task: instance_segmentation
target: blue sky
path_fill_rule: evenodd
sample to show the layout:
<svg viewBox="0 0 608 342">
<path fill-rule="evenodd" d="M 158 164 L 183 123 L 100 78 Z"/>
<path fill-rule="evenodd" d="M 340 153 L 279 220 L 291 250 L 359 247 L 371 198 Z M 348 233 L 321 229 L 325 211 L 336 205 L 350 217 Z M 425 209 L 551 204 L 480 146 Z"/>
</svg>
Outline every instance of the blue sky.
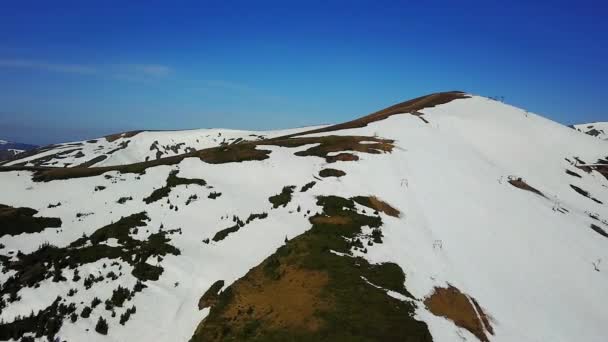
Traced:
<svg viewBox="0 0 608 342">
<path fill-rule="evenodd" d="M 119 131 L 138 129 L 170 129 L 212 127 L 268 129 L 345 121 L 410 98 L 438 91 L 460 90 L 488 96 L 504 96 L 507 102 L 565 123 L 608 120 L 605 98 L 608 88 L 608 7 L 599 1 L 352 1 L 245 1 L 164 1 L 2 1 L 0 12 L 0 138 L 40 144 L 88 138 Z"/>
</svg>

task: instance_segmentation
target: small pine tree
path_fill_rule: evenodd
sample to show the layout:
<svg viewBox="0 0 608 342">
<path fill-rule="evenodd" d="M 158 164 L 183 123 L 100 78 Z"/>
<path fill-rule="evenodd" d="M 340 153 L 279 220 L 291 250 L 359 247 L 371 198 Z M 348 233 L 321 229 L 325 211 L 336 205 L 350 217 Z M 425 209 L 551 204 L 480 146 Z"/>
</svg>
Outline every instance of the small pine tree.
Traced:
<svg viewBox="0 0 608 342">
<path fill-rule="evenodd" d="M 94 330 L 100 334 L 105 335 L 107 335 L 108 330 L 108 326 L 107 322 L 103 317 L 99 317 L 99 319 Z"/>
</svg>

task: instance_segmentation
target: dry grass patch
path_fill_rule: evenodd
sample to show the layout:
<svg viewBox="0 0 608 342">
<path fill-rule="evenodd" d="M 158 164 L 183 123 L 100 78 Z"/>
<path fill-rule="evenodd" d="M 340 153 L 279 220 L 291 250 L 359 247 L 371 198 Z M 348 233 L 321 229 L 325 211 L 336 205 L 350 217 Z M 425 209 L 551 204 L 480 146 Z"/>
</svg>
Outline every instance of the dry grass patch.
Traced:
<svg viewBox="0 0 608 342">
<path fill-rule="evenodd" d="M 266 327 L 272 329 L 282 328 L 293 329 L 298 329 L 315 332 L 319 329 L 321 322 L 315 315 L 316 310 L 324 310 L 330 306 L 329 302 L 321 300 L 320 295 L 321 291 L 328 282 L 328 275 L 324 272 L 303 269 L 290 266 L 280 268 L 281 277 L 277 280 L 267 278 L 262 268 L 254 269 L 239 286 L 234 288 L 233 294 L 235 299 L 232 305 L 225 311 L 224 318 L 231 319 L 234 323 L 239 324 L 239 312 L 251 311 L 252 316 L 263 321 Z"/>
<path fill-rule="evenodd" d="M 114 134 L 103 137 L 109 142 L 113 142 L 121 138 L 129 138 L 134 136 L 144 131 L 140 130 L 134 130 L 136 131 L 131 131 L 119 133 Z"/>
<path fill-rule="evenodd" d="M 365 197 L 360 196 L 352 198 L 354 201 L 364 206 L 368 207 L 377 211 L 382 212 L 390 216 L 396 217 L 400 217 L 400 211 L 391 206 L 387 203 L 374 196 Z"/>
<path fill-rule="evenodd" d="M 349 224 L 353 221 L 347 216 L 325 216 L 317 215 L 315 216 L 310 218 L 310 221 L 314 224 L 323 224 L 340 225 L 344 225 Z"/>
<path fill-rule="evenodd" d="M 336 169 L 328 168 L 326 169 L 324 169 L 319 172 L 319 176 L 325 178 L 330 177 L 334 177 L 338 178 L 343 176 L 347 174 L 344 171 Z"/>
<path fill-rule="evenodd" d="M 339 153 L 339 154 L 332 156 L 327 156 L 325 160 L 329 163 L 333 163 L 339 161 L 358 161 L 359 157 L 353 154 L 349 153 Z"/>
<path fill-rule="evenodd" d="M 451 91 L 432 94 L 420 97 L 394 105 L 379 111 L 349 122 L 344 123 L 331 126 L 288 135 L 281 137 L 284 138 L 317 133 L 329 132 L 346 129 L 364 127 L 373 122 L 383 120 L 395 114 L 410 113 L 414 113 L 423 109 L 432 107 L 450 102 L 457 99 L 469 98 L 469 96 L 462 92 L 458 91 Z"/>
<path fill-rule="evenodd" d="M 541 192 L 535 188 L 526 183 L 521 177 L 517 177 L 519 178 L 513 178 L 508 180 L 509 183 L 514 186 L 520 189 L 527 191 L 529 191 L 538 195 L 546 198 L 546 196 Z"/>
<path fill-rule="evenodd" d="M 444 317 L 454 322 L 455 325 L 467 330 L 477 337 L 481 342 L 489 342 L 486 332 L 492 335 L 493 329 L 489 322 L 488 318 L 477 302 L 477 301 L 463 293 L 458 289 L 450 285 L 446 288 L 435 288 L 433 294 L 425 299 L 424 303 L 428 310 L 435 315 Z"/>
</svg>

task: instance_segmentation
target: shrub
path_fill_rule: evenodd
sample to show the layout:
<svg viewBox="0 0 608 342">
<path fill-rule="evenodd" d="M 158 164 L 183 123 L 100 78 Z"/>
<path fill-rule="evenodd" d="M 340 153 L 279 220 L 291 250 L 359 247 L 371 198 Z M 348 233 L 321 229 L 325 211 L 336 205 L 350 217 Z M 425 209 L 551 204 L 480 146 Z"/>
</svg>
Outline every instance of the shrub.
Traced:
<svg viewBox="0 0 608 342">
<path fill-rule="evenodd" d="M 84 308 L 81 313 L 81 317 L 85 318 L 89 318 L 92 311 L 91 307 L 88 307 L 88 306 Z"/>
</svg>

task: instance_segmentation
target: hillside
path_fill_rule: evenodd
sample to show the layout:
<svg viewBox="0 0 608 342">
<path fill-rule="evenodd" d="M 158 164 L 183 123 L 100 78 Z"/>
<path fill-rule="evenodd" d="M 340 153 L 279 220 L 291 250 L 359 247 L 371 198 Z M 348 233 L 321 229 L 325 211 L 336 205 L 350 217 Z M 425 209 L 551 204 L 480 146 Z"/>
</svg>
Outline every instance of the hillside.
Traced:
<svg viewBox="0 0 608 342">
<path fill-rule="evenodd" d="M 586 134 L 597 137 L 603 140 L 608 140 L 608 122 L 594 122 L 596 123 L 578 124 L 572 126 L 577 130 Z"/>
<path fill-rule="evenodd" d="M 223 129 L 201 129 L 177 131 L 134 131 L 121 133 L 84 141 L 79 141 L 46 146 L 30 152 L 8 162 L 4 165 L 13 166 L 85 167 L 94 166 L 110 166 L 155 160 L 165 157 L 174 156 L 206 148 L 233 144 L 244 140 L 251 141 L 260 140 L 310 129 L 311 128 L 304 127 L 299 129 L 268 131 L 247 131 Z"/>
<path fill-rule="evenodd" d="M 0 165 L 3 161 L 15 158 L 15 156 L 21 153 L 37 148 L 39 146 L 28 144 L 16 143 L 9 141 L 0 139 Z"/>
<path fill-rule="evenodd" d="M 608 296 L 608 151 L 605 142 L 521 109 L 483 97 L 456 92 L 434 94 L 401 103 L 353 121 L 336 125 L 265 133 L 223 130 L 131 133 L 103 139 L 55 146 L 0 168 L 0 260 L 1 264 L 0 340 L 40 340 L 57 338 L 69 341 L 604 341 Z M 105 160 L 78 167 L 62 167 L 81 164 L 104 154 Z M 157 140 L 162 156 L 150 147 Z M 74 152 L 59 154 L 77 147 L 84 157 Z"/>
</svg>

